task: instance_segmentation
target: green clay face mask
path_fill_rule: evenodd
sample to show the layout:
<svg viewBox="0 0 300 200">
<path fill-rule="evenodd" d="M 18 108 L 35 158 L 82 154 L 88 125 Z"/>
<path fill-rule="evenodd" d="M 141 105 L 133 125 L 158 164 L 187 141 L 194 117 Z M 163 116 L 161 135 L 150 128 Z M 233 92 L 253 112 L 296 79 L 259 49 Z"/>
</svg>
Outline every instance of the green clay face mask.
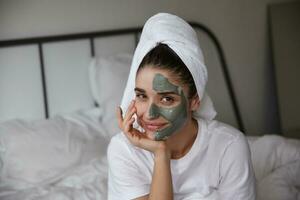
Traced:
<svg viewBox="0 0 300 200">
<path fill-rule="evenodd" d="M 173 92 L 177 94 L 181 97 L 181 103 L 175 107 L 167 108 L 160 107 L 154 104 L 152 104 L 149 110 L 149 115 L 152 117 L 156 118 L 160 116 L 161 116 L 165 119 L 170 123 L 169 126 L 163 129 L 156 132 L 155 133 L 155 140 L 164 140 L 166 139 L 173 134 L 178 130 L 183 127 L 183 126 L 187 119 L 187 100 L 181 87 L 175 85 L 169 82 L 168 79 L 161 74 L 156 74 L 153 80 L 153 90 L 157 91 L 158 93 L 165 92 Z"/>
</svg>

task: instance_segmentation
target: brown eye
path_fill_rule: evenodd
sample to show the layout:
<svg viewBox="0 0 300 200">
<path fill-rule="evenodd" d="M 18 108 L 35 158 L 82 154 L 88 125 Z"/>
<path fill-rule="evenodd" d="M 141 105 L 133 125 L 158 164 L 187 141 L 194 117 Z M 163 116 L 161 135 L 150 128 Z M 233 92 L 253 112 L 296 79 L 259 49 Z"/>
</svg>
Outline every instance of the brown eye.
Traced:
<svg viewBox="0 0 300 200">
<path fill-rule="evenodd" d="M 161 102 L 166 105 L 169 105 L 173 103 L 174 102 L 174 98 L 170 96 L 165 96 L 161 98 Z"/>
<path fill-rule="evenodd" d="M 144 100 L 148 97 L 144 94 L 137 93 L 136 95 L 136 99 L 139 100 Z"/>
</svg>

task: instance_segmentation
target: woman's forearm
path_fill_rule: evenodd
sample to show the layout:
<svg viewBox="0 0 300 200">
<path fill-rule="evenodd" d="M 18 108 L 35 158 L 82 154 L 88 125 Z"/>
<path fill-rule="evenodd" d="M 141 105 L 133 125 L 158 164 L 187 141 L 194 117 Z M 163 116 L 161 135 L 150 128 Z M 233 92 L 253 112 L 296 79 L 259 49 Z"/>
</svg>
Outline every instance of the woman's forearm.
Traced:
<svg viewBox="0 0 300 200">
<path fill-rule="evenodd" d="M 173 190 L 171 173 L 170 162 L 170 155 L 166 152 L 162 150 L 163 151 L 160 151 L 155 153 L 154 162 L 154 168 L 150 192 L 149 197 L 150 200 L 173 200 Z"/>
</svg>

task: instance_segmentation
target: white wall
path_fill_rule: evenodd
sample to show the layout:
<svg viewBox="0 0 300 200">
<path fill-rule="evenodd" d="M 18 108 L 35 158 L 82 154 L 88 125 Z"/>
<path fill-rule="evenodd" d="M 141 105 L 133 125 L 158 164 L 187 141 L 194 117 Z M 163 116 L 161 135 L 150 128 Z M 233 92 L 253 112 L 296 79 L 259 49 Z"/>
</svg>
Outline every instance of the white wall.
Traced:
<svg viewBox="0 0 300 200">
<path fill-rule="evenodd" d="M 218 37 L 224 49 L 230 73 L 247 133 L 251 134 L 274 133 L 278 132 L 278 120 L 273 81 L 271 74 L 272 70 L 270 62 L 270 53 L 267 28 L 267 4 L 286 1 L 288 0 L 178 0 L 150 0 L 61 0 L 0 0 L 0 40 L 58 34 L 62 34 L 80 32 L 118 28 L 132 26 L 143 25 L 147 18 L 158 12 L 170 12 L 176 14 L 185 19 L 202 23 L 208 26 Z"/>
</svg>

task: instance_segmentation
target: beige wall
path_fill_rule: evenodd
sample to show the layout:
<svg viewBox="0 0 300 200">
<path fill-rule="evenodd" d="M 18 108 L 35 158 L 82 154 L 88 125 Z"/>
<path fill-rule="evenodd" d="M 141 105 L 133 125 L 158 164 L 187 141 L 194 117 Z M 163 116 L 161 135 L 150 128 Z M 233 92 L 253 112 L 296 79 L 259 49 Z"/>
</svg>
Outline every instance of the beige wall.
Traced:
<svg viewBox="0 0 300 200">
<path fill-rule="evenodd" d="M 237 96 L 246 130 L 250 134 L 274 133 L 278 132 L 278 118 L 276 114 L 276 101 L 274 101 L 274 89 L 272 83 L 270 60 L 270 54 L 267 31 L 267 3 L 283 2 L 285 0 L 180 0 L 173 0 L 173 1 L 161 0 L 77 0 L 0 0 L 0 40 L 15 38 L 19 38 L 89 31 L 126 27 L 131 26 L 142 25 L 148 17 L 158 12 L 170 12 L 178 15 L 188 20 L 196 21 L 207 25 L 218 37 L 224 49 L 227 62 Z"/>
</svg>

